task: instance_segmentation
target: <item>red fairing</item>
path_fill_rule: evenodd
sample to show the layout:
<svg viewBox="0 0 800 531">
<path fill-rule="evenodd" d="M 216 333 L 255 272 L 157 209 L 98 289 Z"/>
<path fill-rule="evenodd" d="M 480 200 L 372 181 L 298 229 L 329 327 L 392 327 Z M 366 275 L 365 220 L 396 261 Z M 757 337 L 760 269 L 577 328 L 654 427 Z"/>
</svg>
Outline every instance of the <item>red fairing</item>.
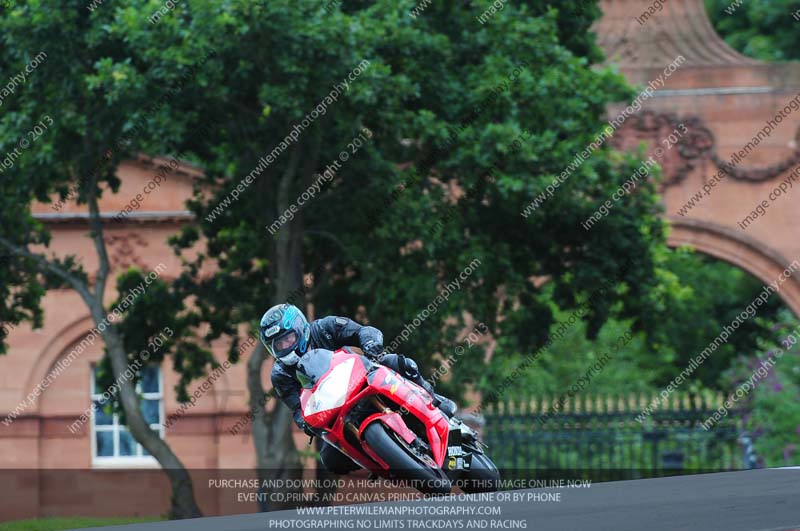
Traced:
<svg viewBox="0 0 800 531">
<path fill-rule="evenodd" d="M 349 376 L 346 381 L 348 386 L 344 396 L 350 396 L 356 391 L 361 388 L 366 377 L 366 369 L 357 356 L 340 350 L 345 355 L 341 356 L 334 356 L 329 371 L 325 376 L 329 376 L 337 367 L 344 372 L 349 372 Z M 327 429 L 332 421 L 337 417 L 346 403 L 334 408 L 320 411 L 321 412 L 307 414 L 307 404 L 309 400 L 313 400 L 316 392 L 320 386 L 325 380 L 323 376 L 312 389 L 308 390 L 304 389 L 301 393 L 301 406 L 304 417 L 307 423 L 315 428 L 322 429 Z"/>
<path fill-rule="evenodd" d="M 359 431 L 359 435 L 361 435 L 366 427 L 375 421 L 379 421 L 391 428 L 407 443 L 411 443 L 415 440 L 416 436 L 404 423 L 400 414 L 393 412 L 391 413 L 376 413 L 366 418 L 363 422 Z"/>
<path fill-rule="evenodd" d="M 366 418 L 363 422 L 359 431 L 360 439 L 365 428 L 374 422 L 380 422 L 389 427 L 398 434 L 405 442 L 410 444 L 416 439 L 416 435 L 405 424 L 400 414 L 392 412 L 393 413 L 376 413 Z M 375 461 L 379 463 L 381 467 L 388 470 L 389 466 L 366 444 L 362 442 L 362 449 Z"/>
<path fill-rule="evenodd" d="M 432 398 L 423 388 L 408 380 L 386 367 L 380 367 L 373 378 L 371 386 L 376 392 L 401 405 L 412 415 L 419 419 L 426 428 L 428 445 L 430 445 L 434 460 L 439 466 L 443 466 L 446 457 L 449 428 L 449 423 L 440 410 L 432 405 Z"/>
<path fill-rule="evenodd" d="M 406 424 L 400 412 L 382 411 L 369 416 L 357 427 L 359 442 L 364 429 L 373 422 L 380 422 L 398 434 L 403 441 L 411 444 L 418 436 L 430 445 L 432 456 L 439 467 L 443 466 L 446 456 L 449 424 L 445 416 L 432 405 L 432 398 L 425 390 L 386 367 L 378 366 L 368 380 L 363 358 L 342 349 L 335 352 L 329 368 L 312 389 L 303 389 L 301 393 L 301 406 L 304 418 L 309 425 L 324 432 L 323 439 L 340 449 L 363 467 L 378 473 L 385 473 L 389 467 L 366 444 L 352 445 L 345 436 L 345 429 L 352 433 L 343 421 L 354 406 L 373 395 L 378 395 L 385 404 L 392 402 L 421 421 L 426 433 L 415 434 Z"/>
</svg>

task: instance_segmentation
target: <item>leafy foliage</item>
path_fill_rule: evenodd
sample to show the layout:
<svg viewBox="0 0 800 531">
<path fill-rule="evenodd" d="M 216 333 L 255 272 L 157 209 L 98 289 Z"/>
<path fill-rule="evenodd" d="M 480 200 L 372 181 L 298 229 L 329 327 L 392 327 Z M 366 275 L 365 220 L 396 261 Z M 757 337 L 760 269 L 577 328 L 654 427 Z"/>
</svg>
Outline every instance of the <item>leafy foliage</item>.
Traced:
<svg viewBox="0 0 800 531">
<path fill-rule="evenodd" d="M 187 311 L 180 296 L 164 280 L 158 279 L 148 285 L 144 293 L 138 296 L 130 307 L 126 308 L 121 319 L 117 325 L 124 339 L 125 350 L 128 354 L 128 365 L 135 368 L 144 366 L 149 363 L 160 365 L 171 355 L 173 369 L 181 377 L 176 385 L 176 398 L 180 401 L 189 401 L 187 388 L 191 381 L 204 375 L 207 367 L 212 370 L 220 365 L 208 350 L 198 342 L 200 320 L 194 312 Z M 112 304 L 112 308 L 125 308 L 121 300 L 136 287 L 144 284 L 145 276 L 141 271 L 132 268 L 117 279 L 117 292 L 121 296 Z M 107 355 L 99 365 L 98 388 L 104 390 L 111 388 L 115 381 Z M 238 361 L 238 352 L 234 352 L 228 359 L 234 362 Z M 117 402 L 113 402 L 116 412 L 123 413 Z M 137 372 L 131 380 L 136 383 L 140 377 Z"/>
<path fill-rule="evenodd" d="M 389 342 L 476 258 L 480 265 L 399 347 L 431 370 L 435 352 L 451 348 L 468 314 L 487 324 L 498 341 L 495 357 L 509 364 L 542 345 L 560 315 L 576 307 L 604 280 L 615 277 L 626 258 L 637 257 L 612 293 L 594 303 L 575 333 L 601 340 L 593 347 L 572 336 L 563 349 L 590 353 L 605 342 L 603 324 L 612 318 L 610 331 L 628 330 L 653 353 L 636 350 L 661 382 L 720 327 L 751 288 L 740 278 L 713 279 L 715 265 L 697 269 L 666 252 L 657 196 L 651 182 L 625 197 L 589 232 L 579 226 L 635 170 L 639 160 L 601 147 L 529 218 L 519 215 L 600 132 L 607 103 L 631 96 L 620 75 L 591 65 L 601 58 L 588 27 L 599 12 L 592 2 L 511 3 L 484 25 L 477 24 L 473 6 L 434 3 L 416 20 L 407 15 L 414 2 L 346 2 L 328 14 L 318 3 L 271 2 L 183 3 L 155 24 L 140 15 L 158 9 L 158 1 L 142 1 L 90 11 L 77 2 L 58 3 L 42 1 L 16 5 L 3 15 L 3 71 L 20 71 L 42 45 L 53 52 L 16 95 L 4 101 L 0 147 L 8 150 L 36 117 L 51 114 L 54 124 L 3 176 L 3 236 L 18 244 L 48 243 L 49 233 L 29 212 L 30 201 L 76 195 L 80 199 L 117 189 L 116 165 L 139 152 L 176 154 L 202 165 L 205 173 L 189 206 L 198 217 L 172 243 L 184 255 L 185 271 L 172 286 L 158 285 L 127 314 L 124 337 L 131 356 L 162 326 L 173 326 L 178 335 L 170 349 L 183 386 L 214 364 L 203 345 L 225 335 L 233 338 L 229 355 L 236 360 L 239 323 L 252 323 L 288 282 L 300 287 L 295 303 L 313 302 L 316 314 L 349 314 L 382 327 Z M 63 284 L 63 279 L 39 273 L 29 257 L 3 263 L 3 321 L 41 320 L 38 303 L 46 288 Z M 220 214 L 213 211 L 286 135 L 365 59 L 368 63 L 341 95 Z M 272 237 L 265 227 L 344 151 L 349 158 L 318 194 Z M 710 386 L 736 350 L 751 349 L 764 327 L 754 322 L 734 335 L 728 348 L 702 376 Z M 482 354 L 475 349 L 455 368 L 461 378 L 482 379 Z M 292 278 L 276 275 L 289 249 L 294 249 Z M 367 127 L 369 133 L 359 150 L 347 145 Z M 86 278 L 74 257 L 65 263 L 73 274 Z M 190 339 L 202 323 L 209 323 L 199 344 Z M 133 271 L 120 280 L 120 290 L 137 278 Z M 683 322 L 663 318 L 669 314 L 692 317 Z M 542 365 L 559 375 L 555 359 Z M 531 278 L 548 279 L 544 292 Z M 42 24 L 30 31 L 30 18 Z"/>
<path fill-rule="evenodd" d="M 655 389 L 653 373 L 647 370 L 649 352 L 644 334 L 632 332 L 630 323 L 612 318 L 603 325 L 593 340 L 587 338 L 586 323 L 578 320 L 562 329 L 561 323 L 571 323 L 571 313 L 554 307 L 555 323 L 549 328 L 550 337 L 558 337 L 549 348 L 542 350 L 535 363 L 525 370 L 513 385 L 512 390 L 499 397 L 503 401 L 520 395 L 563 396 L 571 389 L 577 392 L 605 395 L 643 392 Z M 512 356 L 502 357 L 495 355 L 482 380 L 486 389 L 491 388 L 491 382 L 501 381 L 515 370 L 520 362 L 519 358 Z"/>
<path fill-rule="evenodd" d="M 655 324 L 648 306 L 658 283 L 653 258 L 664 245 L 664 228 L 653 183 L 642 184 L 589 232 L 579 225 L 631 175 L 640 161 L 603 147 L 582 163 L 543 205 L 527 218 L 520 214 L 601 131 L 607 104 L 633 96 L 619 74 L 592 66 L 601 57 L 588 28 L 600 11 L 588 2 L 510 3 L 482 26 L 472 5 L 435 2 L 416 20 L 407 15 L 414 1 L 345 2 L 328 14 L 318 2 L 269 2 L 183 2 L 155 25 L 140 14 L 156 11 L 158 2 L 142 0 L 92 11 L 44 0 L 14 7 L 4 19 L 8 66 L 13 71 L 39 43 L 68 43 L 69 61 L 52 61 L 31 76 L 24 98 L 13 99 L 3 116 L 6 145 L 15 135 L 12 122 L 51 112 L 56 125 L 14 169 L 7 194 L 2 200 L 27 225 L 7 234 L 17 238 L 46 238 L 46 231 L 18 206 L 76 189 L 79 196 L 117 189 L 116 164 L 138 152 L 176 154 L 202 165 L 204 175 L 189 206 L 198 219 L 172 241 L 185 260 L 185 272 L 161 297 L 175 314 L 188 315 L 182 304 L 192 300 L 190 324 L 209 323 L 204 341 L 236 335 L 238 324 L 251 323 L 280 294 L 304 284 L 303 274 L 313 274 L 313 291 L 303 292 L 298 303 L 313 302 L 316 314 L 348 314 L 382 327 L 389 342 L 476 258 L 481 265 L 399 347 L 430 371 L 433 353 L 451 347 L 467 313 L 486 323 L 499 341 L 497 357 L 521 355 L 541 345 L 553 320 L 554 308 L 573 308 L 632 256 L 638 262 L 619 279 L 626 287 L 597 302 L 585 317 L 590 338 L 613 313 L 650 334 Z M 222 211 L 214 211 L 291 130 L 363 61 L 369 61 L 347 88 Z M 349 158 L 315 197 L 273 236 L 265 229 L 344 151 Z M 176 367 L 188 378 L 196 377 L 208 361 L 200 347 Z M 456 367 L 462 377 L 476 378 L 484 362 L 476 349 Z M 150 321 L 126 330 L 126 343 L 140 344 L 153 333 Z M 455 206 L 457 214 L 432 238 L 428 229 Z M 549 278 L 553 288 L 545 298 L 531 278 Z M 370 135 L 359 150 L 347 146 L 366 127 Z M 44 10 L 51 14 L 31 33 L 28 20 Z"/>
<path fill-rule="evenodd" d="M 176 135 L 177 148 L 200 155 L 206 173 L 190 206 L 199 221 L 172 241 L 177 251 L 204 249 L 188 261 L 183 294 L 196 296 L 201 320 L 211 322 L 212 335 L 232 334 L 237 323 L 252 323 L 290 282 L 293 288 L 303 284 L 302 274 L 313 274 L 313 289 L 296 302 L 313 301 L 315 314 L 348 314 L 383 328 L 388 343 L 476 258 L 481 264 L 398 348 L 421 361 L 425 372 L 433 366 L 432 354 L 452 345 L 467 313 L 485 322 L 503 342 L 500 356 L 527 351 L 541 343 L 552 320 L 551 307 L 539 297 L 531 277 L 550 277 L 555 285 L 552 296 L 559 307 L 573 307 L 628 256 L 639 256 L 638 265 L 624 276 L 629 290 L 604 300 L 588 314 L 589 332 L 595 335 L 615 304 L 638 327 L 647 327 L 646 295 L 655 285 L 651 254 L 665 241 L 657 197 L 650 183 L 625 198 L 611 214 L 588 233 L 579 226 L 633 171 L 639 161 L 602 148 L 576 170 L 547 203 L 527 219 L 520 213 L 600 131 L 607 103 L 631 96 L 620 75 L 590 66 L 599 57 L 591 34 L 585 31 L 599 11 L 585 2 L 560 2 L 555 10 L 534 2 L 510 3 L 486 25 L 477 24 L 472 5 L 434 3 L 416 20 L 407 15 L 415 2 L 346 2 L 329 14 L 317 3 L 270 2 L 268 17 L 260 4 L 233 1 L 220 6 L 187 2 L 168 23 L 177 24 L 216 52 L 215 67 L 202 70 L 204 90 L 186 96 L 204 112 L 184 115 L 185 130 L 196 130 L 209 121 L 218 126 L 210 135 L 187 139 Z M 370 63 L 339 97 L 222 212 L 214 212 L 230 193 L 328 93 L 364 59 Z M 344 149 L 349 158 L 331 181 L 273 236 L 264 229 L 283 213 L 281 201 L 294 201 Z M 468 376 L 483 364 L 477 350 L 461 364 Z M 455 206 L 457 213 L 431 238 L 428 229 Z M 281 262 L 299 247 L 290 276 L 280 276 Z M 348 145 L 366 126 L 370 139 L 357 151 Z M 214 276 L 199 280 L 197 273 L 210 262 L 215 266 Z M 144 24 L 139 20 L 120 19 L 117 23 Z M 138 34 L 142 27 L 130 27 L 124 33 Z M 155 32 L 172 31 L 159 23 Z M 457 189 L 475 191 L 459 197 Z"/>
<path fill-rule="evenodd" d="M 800 18 L 800 0 L 749 0 L 742 2 L 731 14 L 730 10 L 734 3 L 730 0 L 704 0 L 713 25 L 728 44 L 745 55 L 766 61 L 783 61 L 800 59 L 800 33 L 797 28 Z"/>
<path fill-rule="evenodd" d="M 798 454 L 800 439 L 800 350 L 798 346 L 800 334 L 800 325 L 795 317 L 784 310 L 775 326 L 777 340 L 763 340 L 759 354 L 739 356 L 726 375 L 726 380 L 733 394 L 740 385 L 746 393 L 736 404 L 744 407 L 750 412 L 744 417 L 744 426 L 753 437 L 757 455 L 763 460 L 762 464 L 769 467 L 795 465 L 800 461 Z"/>
<path fill-rule="evenodd" d="M 185 267 L 175 283 L 155 282 L 118 323 L 131 362 L 165 326 L 175 333 L 150 359 L 161 361 L 168 353 L 181 376 L 178 397 L 186 399 L 185 386 L 216 364 L 207 349 L 209 342 L 231 337 L 229 358 L 237 361 L 239 326 L 251 326 L 270 303 L 287 298 L 320 314 L 346 314 L 381 327 L 389 344 L 453 282 L 457 284 L 397 348 L 431 371 L 439 353 L 452 350 L 466 322 L 483 321 L 497 342 L 488 368 L 481 349 L 469 349 L 455 367 L 450 392 L 463 390 L 463 381 L 493 387 L 556 332 L 557 325 L 611 278 L 614 284 L 520 380 L 520 385 L 556 391 L 569 384 L 623 335 L 631 340 L 592 385 L 620 390 L 662 385 L 727 324 L 760 287 L 742 273 L 665 247 L 665 227 L 654 182 L 641 183 L 589 231 L 580 226 L 639 167 L 641 156 L 621 155 L 605 145 L 593 153 L 529 217 L 521 214 L 603 130 L 607 105 L 633 96 L 621 75 L 596 64 L 603 59 L 589 28 L 600 12 L 594 1 L 509 2 L 484 25 L 476 21 L 480 6 L 449 1 L 434 2 L 417 18 L 408 16 L 417 0 L 350 0 L 329 11 L 318 1 L 187 0 L 154 23 L 146 17 L 164 5 L 158 0 L 134 0 L 87 10 L 85 0 L 26 0 L 0 12 L 0 71 L 18 73 L 42 50 L 48 57 L 4 102 L 0 123 L 0 154 L 10 153 L 42 119 L 53 123 L 0 174 L 0 236 L 13 246 L 46 248 L 51 239 L 47 226 L 30 214 L 33 201 L 49 203 L 56 212 L 71 197 L 82 203 L 119 190 L 118 164 L 141 153 L 178 155 L 203 169 L 188 207 L 197 217 L 170 241 Z M 759 56 L 781 59 L 794 57 L 796 32 L 788 31 L 795 2 L 750 2 L 719 25 L 735 45 Z M 41 300 L 47 290 L 66 285 L 70 280 L 38 265 L 34 256 L 17 256 L 0 262 L 0 318 L 5 324 L 42 323 Z M 778 310 L 774 300 L 762 316 L 744 325 L 697 375 L 704 386 L 714 386 L 736 353 L 752 351 L 771 332 L 765 324 Z M 266 229 L 331 166 L 341 166 L 274 235 Z M 57 260 L 70 276 L 86 283 L 89 276 L 78 256 Z M 117 281 L 120 294 L 142 281 L 142 272 L 128 271 Z M 290 143 L 283 140 L 314 110 L 317 114 Z"/>
<path fill-rule="evenodd" d="M 670 252 L 664 267 L 671 274 L 676 276 L 684 287 L 682 292 L 673 298 L 673 304 L 664 315 L 661 331 L 663 338 L 664 352 L 660 361 L 671 363 L 668 373 L 654 366 L 650 368 L 658 375 L 657 382 L 664 385 L 694 357 L 719 335 L 756 297 L 764 289 L 761 282 L 744 271 L 721 261 L 683 249 Z M 704 363 L 695 375 L 704 387 L 724 388 L 725 383 L 721 376 L 737 355 L 758 352 L 762 340 L 777 340 L 776 335 L 772 327 L 784 305 L 779 296 L 772 294 L 764 306 L 760 307 L 755 317 L 746 319 Z"/>
<path fill-rule="evenodd" d="M 513 386 L 517 393 L 537 392 L 563 394 L 600 359 L 606 354 L 612 358 L 598 375 L 593 370 L 589 391 L 596 393 L 620 393 L 658 390 L 667 385 L 761 292 L 763 285 L 756 279 L 738 268 L 686 249 L 676 249 L 660 253 L 656 256 L 658 285 L 650 294 L 650 312 L 657 323 L 648 334 L 633 329 L 631 320 L 620 319 L 613 307 L 611 316 L 594 337 L 588 333 L 586 324 L 570 316 L 583 313 L 576 310 L 566 311 L 555 306 L 551 297 L 552 286 L 546 286 L 538 303 L 551 305 L 555 320 L 547 332 L 553 343 L 536 357 L 537 361 L 524 371 Z M 755 318 L 745 320 L 692 376 L 686 386 L 691 390 L 709 389 L 728 390 L 731 383 L 725 374 L 738 358 L 758 352 L 765 341 L 777 341 L 780 337 L 773 323 L 786 318 L 781 316 L 786 310 L 781 300 L 773 294 Z M 523 356 L 494 356 L 488 370 L 479 378 L 484 389 L 490 389 L 509 375 L 524 361 Z M 624 283 L 614 288 L 626 293 L 627 287 Z"/>
<path fill-rule="evenodd" d="M 145 33 L 123 33 L 123 21 L 159 8 L 160 2 L 136 1 L 124 9 L 107 6 L 90 11 L 82 1 L 57 2 L 45 0 L 14 4 L 0 14 L 1 70 L 10 73 L 27 72 L 12 94 L 5 97 L 0 118 L 0 153 L 19 152 L 9 167 L 4 167 L 0 181 L 0 237 L 18 248 L 50 245 L 49 227 L 32 216 L 32 202 L 50 203 L 52 212 L 61 212 L 67 201 L 75 200 L 80 204 L 118 190 L 117 167 L 122 160 L 134 158 L 140 152 L 160 153 L 168 151 L 169 139 L 184 132 L 182 96 L 195 89 L 198 71 L 210 60 L 209 49 L 187 35 L 172 34 L 165 42 L 145 41 L 151 38 Z M 198 321 L 175 317 L 184 302 L 160 282 L 127 313 L 132 322 L 123 326 L 127 350 L 134 356 L 157 328 L 172 326 L 183 335 L 173 346 L 182 349 L 174 361 L 182 372 L 180 396 L 185 394 L 184 384 L 202 373 L 202 367 L 211 361 L 203 349 L 183 337 Z M 27 318 L 36 326 L 42 325 L 40 301 L 48 289 L 67 286 L 70 282 L 27 255 L 14 255 L 0 264 L 0 320 L 14 325 Z M 45 256 L 83 284 L 88 284 L 88 275 L 79 256 Z M 118 289 L 126 290 L 137 283 L 141 274 L 132 272 L 119 279 Z M 28 72 L 24 69 L 39 57 L 36 68 Z M 4 337 L 0 337 L 0 349 L 5 349 Z"/>
</svg>

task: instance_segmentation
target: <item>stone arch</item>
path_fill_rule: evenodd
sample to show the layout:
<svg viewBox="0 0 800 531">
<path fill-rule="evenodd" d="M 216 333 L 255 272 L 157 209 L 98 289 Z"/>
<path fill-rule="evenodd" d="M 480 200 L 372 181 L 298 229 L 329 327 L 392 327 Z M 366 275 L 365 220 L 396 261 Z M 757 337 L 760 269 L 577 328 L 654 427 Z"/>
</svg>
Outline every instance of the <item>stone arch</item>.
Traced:
<svg viewBox="0 0 800 531">
<path fill-rule="evenodd" d="M 669 218 L 671 229 L 667 244 L 672 247 L 689 246 L 703 253 L 725 261 L 748 272 L 766 284 L 775 281 L 778 277 L 792 262 L 777 251 L 762 243 L 736 230 L 713 222 L 686 218 Z M 800 317 L 800 277 L 793 275 L 781 285 L 778 295 L 796 316 Z"/>
<path fill-rule="evenodd" d="M 90 363 L 98 361 L 102 355 L 103 339 L 98 335 L 94 343 L 90 345 L 40 394 L 26 411 L 26 414 L 41 418 L 54 416 L 58 417 L 74 414 L 71 410 L 64 410 L 63 405 L 47 401 L 48 391 L 55 390 L 62 398 L 64 390 L 79 389 L 83 396 L 77 408 L 81 411 L 89 405 L 88 384 L 90 373 L 84 371 Z M 23 396 L 27 396 L 39 383 L 46 379 L 51 370 L 64 358 L 87 336 L 96 324 L 88 313 L 62 327 L 38 354 L 25 383 Z M 230 406 L 227 402 L 233 383 L 226 370 L 217 374 L 217 380 L 203 394 L 199 401 L 202 416 L 210 417 L 212 425 L 218 422 L 217 416 L 225 413 Z M 180 411 L 180 404 L 172 390 L 179 379 L 178 375 L 168 369 L 169 363 L 161 364 L 164 399 L 164 421 L 171 414 Z M 207 418 L 194 422 L 189 421 L 190 427 L 177 429 L 173 426 L 167 430 L 172 433 L 209 433 L 218 428 L 212 428 Z M 193 382 L 188 389 L 190 394 L 205 381 L 204 377 Z M 75 401 L 67 401 L 74 405 Z M 57 411 L 52 410 L 54 405 Z"/>
<path fill-rule="evenodd" d="M 69 347 L 79 342 L 87 335 L 94 325 L 92 318 L 88 313 L 74 320 L 57 331 L 52 338 L 37 356 L 24 388 L 24 396 L 28 395 L 39 383 L 45 379 L 52 368 L 63 356 L 69 353 Z M 38 414 L 43 394 L 42 392 L 36 399 L 30 410 L 30 414 Z"/>
</svg>

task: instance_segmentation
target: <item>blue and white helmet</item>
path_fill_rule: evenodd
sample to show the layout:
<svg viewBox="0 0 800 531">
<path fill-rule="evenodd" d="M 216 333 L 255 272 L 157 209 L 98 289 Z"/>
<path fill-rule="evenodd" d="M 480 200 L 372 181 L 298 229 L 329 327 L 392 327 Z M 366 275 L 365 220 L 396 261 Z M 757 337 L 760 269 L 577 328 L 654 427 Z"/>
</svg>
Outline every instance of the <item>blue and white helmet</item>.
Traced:
<svg viewBox="0 0 800 531">
<path fill-rule="evenodd" d="M 303 313 L 294 305 L 284 303 L 272 307 L 264 313 L 260 322 L 260 338 L 269 353 L 284 365 L 295 365 L 307 350 L 310 331 L 309 323 Z"/>
</svg>

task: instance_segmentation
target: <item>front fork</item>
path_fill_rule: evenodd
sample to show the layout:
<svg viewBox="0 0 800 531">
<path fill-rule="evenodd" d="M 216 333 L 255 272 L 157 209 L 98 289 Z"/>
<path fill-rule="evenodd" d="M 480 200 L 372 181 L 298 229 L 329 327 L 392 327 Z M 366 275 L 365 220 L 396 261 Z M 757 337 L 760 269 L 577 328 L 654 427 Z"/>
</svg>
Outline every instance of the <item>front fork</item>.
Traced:
<svg viewBox="0 0 800 531">
<path fill-rule="evenodd" d="M 443 468 L 450 478 L 455 477 L 460 473 L 471 470 L 471 463 L 473 455 L 478 454 L 484 454 L 484 448 L 487 446 L 479 440 L 476 433 L 470 428 L 465 426 L 461 419 L 454 418 L 450 420 L 450 427 L 447 450 L 447 456 Z"/>
<path fill-rule="evenodd" d="M 355 429 L 359 440 L 362 440 L 361 435 L 366 427 L 376 421 L 380 421 L 399 435 L 406 443 L 410 444 L 416 439 L 417 435 L 407 427 L 400 414 L 387 407 L 378 395 L 371 395 L 368 400 L 378 409 L 378 412 L 368 416 L 361 424 L 360 430 L 354 426 L 350 429 Z"/>
</svg>

